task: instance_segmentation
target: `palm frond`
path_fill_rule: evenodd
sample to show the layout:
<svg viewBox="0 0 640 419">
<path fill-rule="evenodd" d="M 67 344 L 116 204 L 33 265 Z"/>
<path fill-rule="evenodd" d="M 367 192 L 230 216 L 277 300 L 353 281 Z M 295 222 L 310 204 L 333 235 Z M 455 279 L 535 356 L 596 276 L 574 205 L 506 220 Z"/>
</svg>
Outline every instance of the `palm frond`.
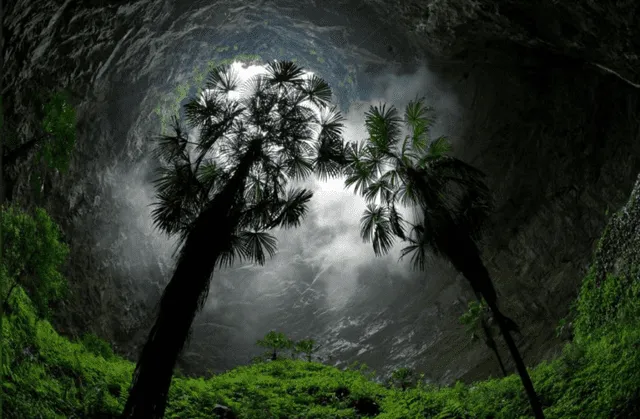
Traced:
<svg viewBox="0 0 640 419">
<path fill-rule="evenodd" d="M 223 107 L 223 108 L 219 115 L 217 120 L 210 119 L 204 123 L 201 129 L 197 147 L 196 148 L 200 155 L 203 156 L 207 154 L 214 146 L 218 141 L 226 137 L 226 136 L 238 117 L 242 115 L 245 110 L 246 109 L 236 102 L 228 101 Z"/>
<path fill-rule="evenodd" d="M 275 255 L 277 248 L 277 241 L 275 237 L 263 231 L 243 231 L 239 233 L 239 238 L 242 243 L 242 254 L 246 259 L 264 266 L 267 254 L 270 258 Z"/>
<path fill-rule="evenodd" d="M 342 131 L 344 127 L 344 123 L 345 119 L 339 110 L 334 106 L 330 108 L 323 108 L 320 110 L 318 137 L 321 141 L 323 138 L 338 139 L 342 139 Z"/>
<path fill-rule="evenodd" d="M 279 203 L 277 213 L 276 215 L 267 228 L 273 228 L 279 226 L 285 228 L 294 228 L 299 226 L 302 220 L 306 215 L 308 211 L 308 204 L 314 194 L 310 190 L 298 188 L 292 188 L 287 193 L 287 197 Z"/>
<path fill-rule="evenodd" d="M 216 67 L 210 71 L 205 85 L 207 89 L 213 90 L 222 94 L 227 94 L 238 89 L 239 78 L 237 73 L 231 65 L 222 65 Z"/>
<path fill-rule="evenodd" d="M 257 74 L 247 79 L 242 85 L 239 90 L 245 98 L 245 102 L 255 102 L 255 106 L 259 109 L 261 104 L 261 100 L 265 98 L 265 96 L 271 88 L 271 86 L 268 81 L 264 74 Z"/>
<path fill-rule="evenodd" d="M 424 271 L 427 266 L 429 258 L 429 251 L 435 249 L 428 240 L 428 236 L 424 230 L 424 226 L 416 225 L 412 230 L 409 238 L 407 238 L 410 244 L 404 247 L 401 251 L 400 260 L 404 259 L 407 255 L 411 255 L 410 261 L 414 269 Z"/>
<path fill-rule="evenodd" d="M 412 148 L 415 150 L 423 150 L 426 148 L 428 140 L 428 128 L 434 122 L 428 115 L 432 109 L 424 104 L 424 98 L 421 99 L 410 101 L 405 110 L 405 120 L 411 131 Z"/>
<path fill-rule="evenodd" d="M 285 84 L 290 84 L 300 86 L 304 83 L 304 73 L 303 69 L 291 61 L 272 61 L 266 65 L 267 75 L 268 73 L 267 79 L 270 84 L 275 84 L 281 86 Z"/>
<path fill-rule="evenodd" d="M 396 108 L 394 106 L 386 107 L 386 103 L 379 106 L 371 106 L 368 112 L 365 113 L 365 125 L 370 138 L 369 139 L 372 144 L 381 151 L 388 151 L 392 149 L 399 140 L 399 136 L 401 132 L 401 119 L 398 115 Z"/>
<path fill-rule="evenodd" d="M 355 194 L 364 194 L 366 190 L 377 178 L 376 165 L 372 163 L 371 148 L 367 145 L 361 142 L 352 142 L 347 145 L 345 156 L 346 165 L 344 170 L 346 175 L 345 184 L 346 189 L 354 185 Z"/>
<path fill-rule="evenodd" d="M 308 158 L 301 154 L 296 154 L 298 153 L 287 156 L 284 161 L 284 164 L 286 175 L 295 180 L 302 180 L 313 174 L 313 167 L 312 160 Z"/>
<path fill-rule="evenodd" d="M 218 266 L 222 268 L 231 267 L 236 259 L 241 259 L 246 258 L 245 251 L 241 237 L 237 234 L 233 234 L 229 239 L 228 244 L 220 253 L 218 257 L 217 262 Z"/>
<path fill-rule="evenodd" d="M 155 226 L 168 235 L 172 236 L 185 230 L 185 228 L 196 217 L 190 206 L 186 205 L 181 197 L 165 192 L 161 192 L 156 195 L 156 201 L 152 204 L 154 207 L 151 212 L 152 219 Z"/>
<path fill-rule="evenodd" d="M 209 196 L 217 189 L 218 185 L 222 185 L 228 178 L 224 169 L 219 165 L 215 159 L 206 159 L 199 165 L 196 175 L 198 180 L 202 186 L 204 192 Z"/>
<path fill-rule="evenodd" d="M 305 94 L 312 103 L 319 107 L 324 107 L 329 105 L 332 98 L 332 90 L 326 81 L 315 74 L 305 80 L 301 87 L 301 91 Z"/>
<path fill-rule="evenodd" d="M 321 141 L 317 143 L 316 148 L 315 157 L 312 162 L 313 170 L 320 180 L 337 177 L 342 174 L 345 163 L 344 150 L 341 142 L 331 141 Z"/>
<path fill-rule="evenodd" d="M 389 220 L 390 224 L 393 234 L 404 240 L 406 239 L 405 230 L 404 226 L 405 222 L 403 218 L 397 210 L 397 209 L 393 203 L 389 206 Z"/>
<path fill-rule="evenodd" d="M 444 156 L 450 152 L 452 148 L 450 141 L 447 137 L 442 136 L 433 140 L 428 146 L 428 155 L 435 157 L 440 157 Z"/>
<path fill-rule="evenodd" d="M 369 204 L 365 210 L 360 220 L 361 236 L 365 243 L 372 242 L 374 253 L 379 256 L 387 253 L 393 244 L 393 234 L 389 218 L 389 213 L 386 207 Z"/>
<path fill-rule="evenodd" d="M 209 93 L 203 93 L 200 97 L 192 98 L 184 107 L 186 119 L 192 127 L 200 127 L 204 125 L 208 122 L 214 121 L 218 119 L 223 110 L 224 102 Z"/>
<path fill-rule="evenodd" d="M 391 192 L 391 187 L 386 179 L 382 178 L 379 178 L 369 184 L 365 189 L 363 193 L 364 198 L 367 202 L 371 202 L 375 201 L 379 198 L 382 199 L 386 196 Z"/>
<path fill-rule="evenodd" d="M 187 148 L 188 142 L 188 136 L 186 131 L 175 115 L 172 119 L 172 127 L 175 133 L 174 135 L 160 135 L 155 138 L 156 145 L 153 151 L 153 156 L 160 159 L 166 163 L 172 163 L 177 160 L 188 161 L 189 157 Z"/>
</svg>

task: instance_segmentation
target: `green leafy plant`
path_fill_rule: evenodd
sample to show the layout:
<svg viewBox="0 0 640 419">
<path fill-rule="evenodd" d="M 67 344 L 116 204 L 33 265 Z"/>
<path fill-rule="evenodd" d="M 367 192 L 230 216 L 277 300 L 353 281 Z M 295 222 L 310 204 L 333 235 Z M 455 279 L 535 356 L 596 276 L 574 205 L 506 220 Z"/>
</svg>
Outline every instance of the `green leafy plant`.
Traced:
<svg viewBox="0 0 640 419">
<path fill-rule="evenodd" d="M 76 115 L 75 110 L 71 105 L 68 95 L 63 92 L 57 92 L 52 94 L 49 100 L 44 107 L 44 112 L 45 116 L 42 123 L 44 132 L 51 136 L 44 143 L 41 151 L 42 156 L 48 167 L 63 172 L 67 171 L 69 166 L 72 151 L 74 150 L 76 141 Z"/>
<path fill-rule="evenodd" d="M 103 357 L 106 360 L 113 358 L 114 354 L 111 345 L 106 341 L 100 338 L 96 335 L 92 333 L 85 333 L 82 338 L 81 341 L 85 348 L 94 355 Z"/>
<path fill-rule="evenodd" d="M 278 353 L 282 354 L 283 351 L 290 350 L 294 347 L 294 342 L 290 339 L 282 332 L 271 331 L 266 334 L 264 338 L 257 341 L 256 345 L 264 348 L 269 349 L 270 359 L 274 361 L 278 358 Z"/>
<path fill-rule="evenodd" d="M 393 371 L 390 378 L 390 384 L 404 391 L 409 388 L 415 387 L 417 379 L 417 375 L 414 369 L 407 368 L 402 367 Z"/>
<path fill-rule="evenodd" d="M 485 344 L 493 353 L 495 357 L 503 376 L 507 376 L 507 372 L 501 357 L 496 343 L 494 339 L 494 334 L 492 322 L 492 316 L 490 311 L 484 300 L 469 302 L 468 309 L 460 318 L 460 322 L 466 326 L 466 329 L 472 340 L 476 340 L 482 337 Z"/>
<path fill-rule="evenodd" d="M 59 91 L 44 94 L 45 100 L 40 109 L 35 109 L 34 113 L 41 119 L 37 121 L 39 125 L 34 128 L 31 138 L 23 138 L 18 132 L 15 125 L 3 125 L 0 135 L 2 135 L 4 141 L 3 160 L 3 169 L 5 177 L 6 199 L 10 201 L 12 197 L 13 186 L 16 181 L 15 175 L 7 169 L 14 166 L 18 161 L 35 153 L 35 157 L 30 168 L 29 179 L 34 195 L 37 199 L 41 198 L 48 172 L 53 170 L 63 173 L 68 170 L 73 152 L 76 144 L 76 114 L 70 100 L 70 94 L 65 91 Z"/>
<path fill-rule="evenodd" d="M 311 362 L 313 354 L 317 352 L 320 347 L 316 344 L 315 340 L 311 339 L 303 339 L 294 343 L 294 352 L 298 354 L 304 354 L 304 355 L 308 362 Z"/>
<path fill-rule="evenodd" d="M 68 247 L 60 241 L 60 230 L 43 209 L 37 208 L 31 215 L 13 206 L 9 206 L 0 211 L 0 231 L 2 235 L 2 264 L 0 268 L 0 274 L 2 282 L 2 305 L 6 308 L 17 285 L 21 285 L 28 291 L 41 316 L 47 316 L 49 312 L 49 303 L 62 298 L 65 294 L 67 287 L 66 281 L 62 274 L 61 269 L 66 261 L 69 251 Z"/>
</svg>

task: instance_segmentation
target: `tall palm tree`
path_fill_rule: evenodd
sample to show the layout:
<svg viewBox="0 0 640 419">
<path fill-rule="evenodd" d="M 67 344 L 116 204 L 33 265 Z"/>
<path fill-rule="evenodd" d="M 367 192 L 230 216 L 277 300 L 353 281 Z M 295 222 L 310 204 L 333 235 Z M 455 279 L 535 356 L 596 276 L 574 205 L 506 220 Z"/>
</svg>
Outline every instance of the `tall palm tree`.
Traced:
<svg viewBox="0 0 640 419">
<path fill-rule="evenodd" d="M 476 245 L 483 223 L 491 208 L 491 196 L 480 171 L 449 155 L 450 143 L 446 137 L 429 139 L 429 127 L 433 121 L 423 99 L 409 102 L 402 119 L 394 107 L 372 106 L 364 117 L 369 139 L 364 142 L 350 142 L 346 148 L 346 184 L 369 201 L 361 221 L 361 236 L 367 242 L 372 242 L 374 252 L 378 255 L 388 253 L 396 237 L 408 244 L 401 252 L 401 258 L 410 255 L 412 264 L 421 270 L 425 269 L 429 254 L 444 257 L 468 280 L 476 295 L 482 296 L 491 310 L 509 349 L 528 396 L 536 418 L 543 418 L 543 412 L 525 365 L 510 332 L 516 329 L 515 324 L 499 310 L 495 289 Z M 411 219 L 402 217 L 398 204 L 414 209 Z"/>
<path fill-rule="evenodd" d="M 343 147 L 341 134 L 343 117 L 330 103 L 332 91 L 323 79 L 306 73 L 292 62 L 272 62 L 265 67 L 266 73 L 255 76 L 242 83 L 231 66 L 220 66 L 211 71 L 202 93 L 185 105 L 186 125 L 198 132 L 194 140 L 177 117 L 173 121 L 173 135 L 158 137 L 156 154 L 163 164 L 156 182 L 157 200 L 152 215 L 157 226 L 169 235 L 179 235 L 179 249 L 175 270 L 161 297 L 159 312 L 137 363 L 129 396 L 123 414 L 123 418 L 161 418 L 164 413 L 174 365 L 188 337 L 192 321 L 205 302 L 214 268 L 231 265 L 237 259 L 262 263 L 276 252 L 276 238 L 267 232 L 278 227 L 297 227 L 305 215 L 312 193 L 307 189 L 288 186 L 291 181 L 302 180 L 316 172 L 321 178 L 339 174 Z"/>
</svg>

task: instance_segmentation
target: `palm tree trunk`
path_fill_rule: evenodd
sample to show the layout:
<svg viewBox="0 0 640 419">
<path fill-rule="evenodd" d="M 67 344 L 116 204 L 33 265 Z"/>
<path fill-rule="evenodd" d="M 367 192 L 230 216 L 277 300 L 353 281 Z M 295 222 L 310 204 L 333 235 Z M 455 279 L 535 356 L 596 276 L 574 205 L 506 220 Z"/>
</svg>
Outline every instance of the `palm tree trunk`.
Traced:
<svg viewBox="0 0 640 419">
<path fill-rule="evenodd" d="M 491 328 L 487 323 L 484 316 L 481 319 L 481 326 L 485 335 L 485 342 L 489 348 L 494 354 L 499 365 L 501 371 L 504 377 L 508 375 L 505 367 L 503 363 L 496 344 Z M 475 293 L 476 299 L 482 306 L 483 302 L 483 298 L 479 293 Z"/>
<path fill-rule="evenodd" d="M 508 375 L 505 368 L 495 342 L 490 326 L 486 323 L 484 319 L 482 319 L 482 328 L 486 338 L 486 342 L 487 346 L 491 349 L 494 354 L 499 365 L 501 371 L 504 377 Z"/>
<path fill-rule="evenodd" d="M 544 419 L 544 413 L 536 392 L 521 355 L 512 337 L 507 323 L 504 317 L 495 304 L 489 305 L 496 319 L 504 339 L 508 347 L 515 364 L 528 397 L 535 417 L 537 419 Z"/>
<path fill-rule="evenodd" d="M 159 313 L 138 361 L 127 401 L 122 415 L 122 419 L 161 419 L 164 415 L 174 368 L 179 355 L 188 337 L 194 317 L 201 307 L 208 291 L 211 278 L 219 256 L 227 247 L 238 221 L 236 207 L 237 198 L 244 190 L 245 180 L 256 157 L 256 153 L 250 150 L 242 159 L 236 171 L 224 189 L 198 217 L 180 252 L 175 271 L 161 298 Z"/>
<path fill-rule="evenodd" d="M 544 419 L 543 410 L 521 355 L 510 333 L 516 327 L 514 322 L 499 311 L 497 304 L 497 294 L 487 270 L 482 261 L 478 248 L 469 235 L 462 232 L 456 232 L 452 234 L 448 234 L 439 237 L 439 244 L 455 268 L 468 280 L 476 294 L 480 294 L 485 300 L 492 311 L 511 354 L 530 402 L 534 415 L 536 419 Z"/>
<path fill-rule="evenodd" d="M 230 234 L 231 229 L 228 223 L 215 223 L 224 211 L 217 205 L 204 211 L 186 240 L 174 273 L 162 296 L 159 314 L 142 351 L 138 362 L 129 396 L 123 414 L 122 418 L 154 419 L 163 418 L 174 367 L 180 353 L 188 337 L 192 322 L 198 310 L 200 298 L 208 288 L 214 268 L 221 251 L 221 246 L 212 246 L 212 242 L 223 244 Z"/>
</svg>

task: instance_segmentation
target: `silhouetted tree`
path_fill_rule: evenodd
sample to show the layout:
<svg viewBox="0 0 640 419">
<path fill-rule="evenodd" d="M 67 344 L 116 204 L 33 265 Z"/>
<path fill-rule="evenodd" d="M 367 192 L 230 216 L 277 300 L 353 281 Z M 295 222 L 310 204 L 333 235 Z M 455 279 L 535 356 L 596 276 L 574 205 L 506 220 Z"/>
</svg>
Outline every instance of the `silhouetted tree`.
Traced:
<svg viewBox="0 0 640 419">
<path fill-rule="evenodd" d="M 432 119 L 429 115 L 429 109 L 422 99 L 410 102 L 406 108 L 403 121 L 393 106 L 388 108 L 384 105 L 370 107 L 365 119 L 369 137 L 367 141 L 350 143 L 347 149 L 348 164 L 346 186 L 354 186 L 355 192 L 363 195 L 369 203 L 361 220 L 361 235 L 366 242 L 371 241 L 376 256 L 388 252 L 396 237 L 409 243 L 402 251 L 402 256 L 411 255 L 412 265 L 421 270 L 425 269 L 429 251 L 448 260 L 468 280 L 476 294 L 483 297 L 493 314 L 514 360 L 536 417 L 543 418 L 543 412 L 525 365 L 510 332 L 516 325 L 499 311 L 495 289 L 475 242 L 479 236 L 483 222 L 491 209 L 491 199 L 482 172 L 448 154 L 451 145 L 446 137 L 431 139 L 428 134 Z M 404 220 L 397 208 L 398 203 L 414 210 L 412 221 Z M 403 128 L 409 131 L 403 139 Z"/>
<path fill-rule="evenodd" d="M 415 371 L 409 368 L 399 368 L 392 372 L 390 380 L 390 384 L 395 386 L 399 388 L 404 391 L 408 388 L 415 386 L 416 376 Z"/>
<path fill-rule="evenodd" d="M 164 412 L 174 366 L 186 340 L 194 317 L 205 302 L 214 267 L 230 265 L 238 258 L 263 264 L 276 250 L 276 239 L 267 231 L 279 227 L 297 227 L 305 215 L 312 192 L 301 188 L 286 188 L 290 180 L 302 180 L 315 173 L 322 177 L 340 174 L 343 147 L 341 134 L 342 116 L 330 103 L 333 92 L 324 80 L 314 75 L 310 76 L 292 62 L 272 62 L 266 66 L 266 73 L 251 78 L 240 86 L 238 78 L 230 66 L 218 66 L 209 74 L 204 91 L 184 106 L 188 125 L 198 130 L 197 138 L 191 138 L 181 122 L 174 118 L 173 127 L 175 134 L 158 138 L 157 155 L 165 164 L 156 183 L 158 201 L 152 215 L 156 225 L 170 235 L 179 235 L 179 250 L 175 270 L 161 297 L 158 316 L 138 360 L 123 418 L 161 418 Z M 240 97 L 234 97 L 231 92 L 240 92 Z"/>
<path fill-rule="evenodd" d="M 302 340 L 295 342 L 294 348 L 294 352 L 304 354 L 308 362 L 311 362 L 313 354 L 317 352 L 320 346 L 316 345 L 315 340 L 311 339 L 302 339 Z"/>
<path fill-rule="evenodd" d="M 281 332 L 270 331 L 266 334 L 264 338 L 257 341 L 255 345 L 269 349 L 270 357 L 273 362 L 278 358 L 278 351 L 291 350 L 294 346 L 294 342 Z"/>
</svg>

